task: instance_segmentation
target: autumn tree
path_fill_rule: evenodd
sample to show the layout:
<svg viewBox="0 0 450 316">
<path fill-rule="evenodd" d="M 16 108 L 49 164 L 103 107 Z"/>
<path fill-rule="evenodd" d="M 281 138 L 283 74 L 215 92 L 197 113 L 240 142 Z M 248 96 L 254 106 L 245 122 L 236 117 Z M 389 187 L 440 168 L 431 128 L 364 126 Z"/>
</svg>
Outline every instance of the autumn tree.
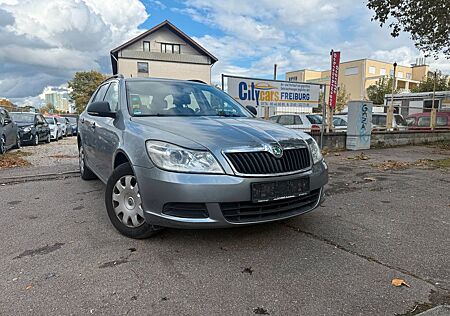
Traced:
<svg viewBox="0 0 450 316">
<path fill-rule="evenodd" d="M 336 112 L 340 112 L 344 109 L 350 98 L 350 94 L 346 91 L 345 85 L 341 85 L 338 89 L 338 91 L 336 97 L 336 105 L 335 110 Z"/>
<path fill-rule="evenodd" d="M 386 23 L 391 30 L 391 36 L 398 37 L 402 31 L 410 33 L 416 47 L 428 56 L 433 55 L 436 59 L 440 53 L 444 53 L 450 59 L 450 0 L 429 0 L 425 1 L 409 0 L 367 0 L 367 7 L 375 12 L 372 19 L 380 23 L 381 28 Z"/>
<path fill-rule="evenodd" d="M 432 75 L 427 76 L 427 78 L 419 83 L 417 86 L 412 88 L 411 91 L 414 92 L 432 92 L 434 88 L 434 82 L 436 91 L 449 91 L 450 89 L 450 79 L 448 75 L 443 75 L 440 71 L 436 73 L 436 78 Z"/>
<path fill-rule="evenodd" d="M 40 113 L 43 114 L 48 114 L 46 113 L 53 114 L 57 114 L 58 112 L 52 103 L 47 103 L 46 105 L 40 108 Z"/>
<path fill-rule="evenodd" d="M 14 109 L 14 107 L 15 107 L 13 103 L 7 99 L 0 99 L 0 106 L 10 111 Z"/>
<path fill-rule="evenodd" d="M 369 100 L 371 100 L 374 104 L 379 105 L 385 104 L 384 103 L 384 99 L 386 94 L 391 94 L 392 92 L 392 88 L 393 80 L 392 78 L 386 79 L 388 78 L 384 77 L 380 79 L 379 79 L 376 84 L 372 85 L 370 85 L 367 89 L 367 93 Z M 394 93 L 398 92 L 394 89 Z"/>
<path fill-rule="evenodd" d="M 77 72 L 72 80 L 68 82 L 68 87 L 72 89 L 72 92 L 69 93 L 70 97 L 75 103 L 75 108 L 77 113 L 81 113 L 85 108 L 91 96 L 95 91 L 102 81 L 106 80 L 106 76 L 96 71 L 92 70 L 91 71 Z"/>
</svg>

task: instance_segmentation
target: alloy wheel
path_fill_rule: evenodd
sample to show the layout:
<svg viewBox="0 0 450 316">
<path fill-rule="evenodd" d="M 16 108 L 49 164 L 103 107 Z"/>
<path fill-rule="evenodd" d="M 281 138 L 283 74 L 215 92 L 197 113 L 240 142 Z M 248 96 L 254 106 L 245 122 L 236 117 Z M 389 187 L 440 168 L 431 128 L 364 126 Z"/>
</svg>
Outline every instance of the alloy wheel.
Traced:
<svg viewBox="0 0 450 316">
<path fill-rule="evenodd" d="M 133 228 L 139 227 L 145 223 L 141 198 L 135 176 L 131 175 L 127 175 L 120 178 L 116 183 L 113 189 L 112 196 L 113 206 L 116 216 L 122 223 L 128 227 Z"/>
<path fill-rule="evenodd" d="M 39 143 L 39 137 L 37 133 L 35 136 L 34 143 L 35 141 L 35 145 L 38 145 Z"/>
<path fill-rule="evenodd" d="M 17 149 L 20 149 L 21 147 L 21 141 L 19 133 L 17 136 L 17 146 L 16 144 Z"/>
</svg>

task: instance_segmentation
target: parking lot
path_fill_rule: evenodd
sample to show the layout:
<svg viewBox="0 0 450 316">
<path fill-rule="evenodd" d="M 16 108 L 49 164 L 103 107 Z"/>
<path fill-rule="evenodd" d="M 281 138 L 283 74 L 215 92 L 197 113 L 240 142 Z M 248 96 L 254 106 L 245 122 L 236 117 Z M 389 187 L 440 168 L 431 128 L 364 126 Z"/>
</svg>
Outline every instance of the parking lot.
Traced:
<svg viewBox="0 0 450 316">
<path fill-rule="evenodd" d="M 450 150 L 429 146 L 414 146 L 356 152 L 329 153 L 326 157 L 330 170 L 330 179 L 325 204 L 311 213 L 282 222 L 225 230 L 184 230 L 166 229 L 152 239 L 134 240 L 122 236 L 111 225 L 104 207 L 104 185 L 98 180 L 86 182 L 77 176 L 76 137 L 46 145 L 46 152 L 36 151 L 34 146 L 21 149 L 32 154 L 24 157 L 32 166 L 0 170 L 0 240 L 0 315 L 27 314 L 106 314 L 124 315 L 161 314 L 174 315 L 224 314 L 245 315 L 411 315 L 441 304 L 450 304 L 450 219 L 449 169 L 441 168 L 440 160 L 449 158 Z M 403 279 L 410 286 L 394 287 L 390 281 L 395 278 Z"/>
</svg>

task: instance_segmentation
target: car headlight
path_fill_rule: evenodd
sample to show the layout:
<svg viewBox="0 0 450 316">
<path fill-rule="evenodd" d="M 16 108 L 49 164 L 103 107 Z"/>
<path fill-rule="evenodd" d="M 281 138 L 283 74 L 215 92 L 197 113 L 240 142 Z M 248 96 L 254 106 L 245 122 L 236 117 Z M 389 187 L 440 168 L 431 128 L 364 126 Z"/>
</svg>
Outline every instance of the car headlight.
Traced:
<svg viewBox="0 0 450 316">
<path fill-rule="evenodd" d="M 31 127 L 25 127 L 24 129 L 23 127 L 23 132 L 26 133 L 30 132 L 31 131 Z"/>
<path fill-rule="evenodd" d="M 204 173 L 224 173 L 221 167 L 213 155 L 208 151 L 202 151 L 183 148 L 172 144 L 159 141 L 147 141 L 146 144 L 147 151 L 151 159 L 156 166 L 162 169 L 181 172 Z"/>
<path fill-rule="evenodd" d="M 321 151 L 317 143 L 313 138 L 306 139 L 309 146 L 313 160 L 314 165 L 315 164 L 321 161 L 323 158 Z"/>
</svg>

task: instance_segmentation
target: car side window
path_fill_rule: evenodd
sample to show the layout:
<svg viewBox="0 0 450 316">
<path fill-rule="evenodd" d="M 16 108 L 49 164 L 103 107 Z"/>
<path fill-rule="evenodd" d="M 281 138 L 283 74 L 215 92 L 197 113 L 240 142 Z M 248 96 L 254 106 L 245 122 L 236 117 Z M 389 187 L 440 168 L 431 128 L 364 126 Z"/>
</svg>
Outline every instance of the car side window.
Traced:
<svg viewBox="0 0 450 316">
<path fill-rule="evenodd" d="M 282 125 L 294 125 L 294 116 L 292 115 L 281 115 L 279 120 L 278 123 Z"/>
<path fill-rule="evenodd" d="M 294 123 L 296 125 L 303 125 L 303 123 L 300 116 L 295 116 Z"/>
<path fill-rule="evenodd" d="M 346 125 L 344 120 L 340 118 L 334 118 L 333 121 L 333 125 L 336 126 L 344 126 Z"/>
<path fill-rule="evenodd" d="M 109 87 L 105 95 L 104 100 L 105 101 L 109 102 L 111 110 L 111 111 L 116 112 L 118 109 L 119 96 L 118 87 L 118 83 L 116 82 L 112 82 L 109 86 Z"/>
<path fill-rule="evenodd" d="M 448 124 L 448 117 L 446 116 L 437 116 L 436 119 L 436 126 L 447 126 Z"/>
<path fill-rule="evenodd" d="M 43 116 L 37 115 L 36 118 L 38 124 L 44 124 L 45 121 L 44 120 L 42 117 Z"/>
<path fill-rule="evenodd" d="M 106 85 L 103 85 L 98 89 L 96 94 L 92 102 L 102 101 L 103 100 L 107 90 L 109 86 L 109 84 L 104 84 Z"/>
<path fill-rule="evenodd" d="M 406 121 L 406 125 L 409 126 L 414 126 L 416 121 L 417 120 L 413 117 L 409 117 L 411 118 L 407 118 Z"/>
<path fill-rule="evenodd" d="M 430 117 L 420 117 L 418 120 L 418 126 L 423 127 L 429 127 L 430 125 Z"/>
<path fill-rule="evenodd" d="M 269 118 L 269 121 L 273 122 L 277 122 L 278 118 L 278 116 L 273 116 Z"/>
<path fill-rule="evenodd" d="M 0 111 L 0 126 L 3 126 L 5 123 L 5 113 L 4 111 Z"/>
</svg>

